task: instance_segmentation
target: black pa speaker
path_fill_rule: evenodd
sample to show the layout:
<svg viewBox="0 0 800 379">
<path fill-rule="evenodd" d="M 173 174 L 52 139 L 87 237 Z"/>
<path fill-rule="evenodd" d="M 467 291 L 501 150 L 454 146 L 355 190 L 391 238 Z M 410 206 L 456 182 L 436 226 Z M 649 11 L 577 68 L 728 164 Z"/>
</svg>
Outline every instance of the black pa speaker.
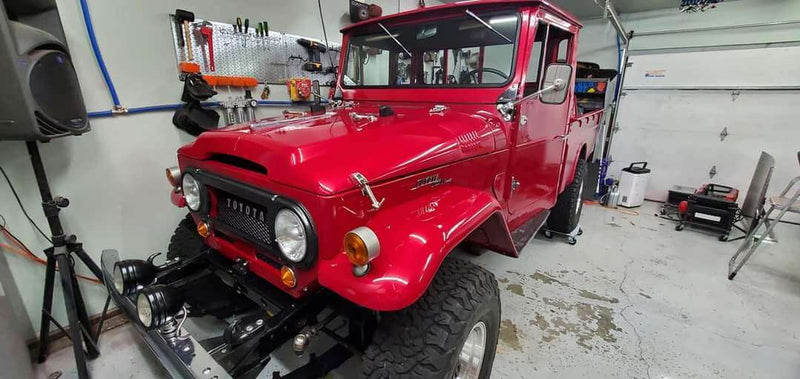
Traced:
<svg viewBox="0 0 800 379">
<path fill-rule="evenodd" d="M 54 0 L 4 0 L 0 10 L 0 83 L 4 83 L 3 94 L 0 98 L 0 140 L 32 140 L 47 141 L 54 138 L 85 133 L 90 130 L 87 114 L 76 73 L 69 54 L 58 12 Z"/>
</svg>

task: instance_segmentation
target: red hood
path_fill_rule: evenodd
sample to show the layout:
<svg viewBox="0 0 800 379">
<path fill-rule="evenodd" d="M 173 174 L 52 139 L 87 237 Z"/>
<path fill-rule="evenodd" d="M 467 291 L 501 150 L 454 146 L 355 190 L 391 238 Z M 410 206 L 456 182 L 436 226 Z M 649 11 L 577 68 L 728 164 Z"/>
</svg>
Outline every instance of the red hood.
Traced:
<svg viewBox="0 0 800 379">
<path fill-rule="evenodd" d="M 322 115 L 293 119 L 273 118 L 250 124 L 239 125 L 204 133 L 193 143 L 180 148 L 179 154 L 198 159 L 206 159 L 215 154 L 231 155 L 257 163 L 265 167 L 270 180 L 323 195 L 329 195 L 356 188 L 350 176 L 355 172 L 361 172 L 372 184 L 452 162 L 495 151 L 495 134 L 501 133 L 498 122 L 491 114 L 468 114 L 447 110 L 442 113 L 429 113 L 430 106 L 417 105 L 409 106 L 392 105 L 395 115 L 379 117 L 377 106 L 359 106 L 330 110 Z M 357 114 L 375 116 L 374 121 L 352 116 L 353 111 Z"/>
</svg>

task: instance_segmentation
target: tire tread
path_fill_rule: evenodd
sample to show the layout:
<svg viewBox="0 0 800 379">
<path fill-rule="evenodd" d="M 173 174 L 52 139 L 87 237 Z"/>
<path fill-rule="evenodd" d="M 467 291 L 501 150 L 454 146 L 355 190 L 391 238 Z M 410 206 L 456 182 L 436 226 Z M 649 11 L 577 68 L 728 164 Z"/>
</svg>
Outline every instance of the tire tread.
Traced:
<svg viewBox="0 0 800 379">
<path fill-rule="evenodd" d="M 414 304 L 400 311 L 384 314 L 379 327 L 373 337 L 373 344 L 365 350 L 362 376 L 369 379 L 386 378 L 443 378 L 450 372 L 466 329 L 473 326 L 467 324 L 473 312 L 486 302 L 496 302 L 499 324 L 499 289 L 493 274 L 480 266 L 459 259 L 449 258 L 444 261 L 425 294 Z M 495 352 L 496 337 L 490 334 L 498 332 L 499 326 L 487 325 L 487 346 L 483 364 L 491 366 Z"/>
</svg>

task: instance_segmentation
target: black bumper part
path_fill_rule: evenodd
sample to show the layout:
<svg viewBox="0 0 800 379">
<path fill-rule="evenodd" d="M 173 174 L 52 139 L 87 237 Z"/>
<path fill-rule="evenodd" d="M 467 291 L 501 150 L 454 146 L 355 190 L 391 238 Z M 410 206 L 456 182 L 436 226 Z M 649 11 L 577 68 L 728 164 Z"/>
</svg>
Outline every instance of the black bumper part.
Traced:
<svg viewBox="0 0 800 379">
<path fill-rule="evenodd" d="M 195 378 L 255 378 L 270 360 L 270 354 L 308 326 L 323 328 L 325 323 L 317 324 L 317 317 L 324 309 L 338 303 L 333 295 L 324 291 L 320 291 L 301 300 L 297 300 L 250 273 L 241 273 L 234 270 L 235 263 L 210 249 L 159 273 L 157 283 L 179 287 L 212 273 L 237 292 L 253 301 L 265 313 L 273 316 L 265 318 L 263 327 L 253 331 L 242 343 L 227 341 L 225 345 L 215 344 L 207 350 L 190 335 L 167 339 L 157 329 L 148 330 L 139 322 L 135 303 L 128 297 L 118 294 L 113 287 L 112 273 L 115 264 L 119 259 L 117 251 L 104 249 L 101 260 L 103 273 L 109 294 L 115 303 L 128 317 L 146 344 L 172 377 Z M 307 364 L 285 375 L 274 373 L 272 378 L 292 378 L 321 377 L 344 362 L 352 356 L 354 341 L 340 342 L 318 357 L 313 354 Z M 360 313 L 344 311 L 349 317 Z"/>
<path fill-rule="evenodd" d="M 130 298 L 119 295 L 113 287 L 112 273 L 115 263 L 120 260 L 117 250 L 103 250 L 101 260 L 101 264 L 105 283 L 109 294 L 115 303 L 125 314 L 129 318 L 144 342 L 171 376 L 177 378 L 208 378 L 217 377 L 221 379 L 232 377 L 190 336 L 183 337 L 174 343 L 170 343 L 156 330 L 146 330 L 138 320 L 136 306 Z"/>
</svg>

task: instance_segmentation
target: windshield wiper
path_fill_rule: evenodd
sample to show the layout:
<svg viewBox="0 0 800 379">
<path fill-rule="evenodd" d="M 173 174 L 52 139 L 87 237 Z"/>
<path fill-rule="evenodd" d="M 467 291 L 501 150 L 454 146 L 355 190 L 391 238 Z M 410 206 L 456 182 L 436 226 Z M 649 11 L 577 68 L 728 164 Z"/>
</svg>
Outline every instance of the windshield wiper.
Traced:
<svg viewBox="0 0 800 379">
<path fill-rule="evenodd" d="M 513 41 L 497 30 L 478 16 L 469 10 L 466 10 L 466 13 L 482 24 L 482 25 L 490 30 L 510 43 L 513 43 Z"/>
<path fill-rule="evenodd" d="M 398 40 L 395 37 L 383 24 L 379 22 L 378 24 L 384 31 L 389 37 L 391 37 L 394 42 L 404 50 L 406 54 L 408 54 L 410 58 L 412 55 L 406 47 Z"/>
</svg>

